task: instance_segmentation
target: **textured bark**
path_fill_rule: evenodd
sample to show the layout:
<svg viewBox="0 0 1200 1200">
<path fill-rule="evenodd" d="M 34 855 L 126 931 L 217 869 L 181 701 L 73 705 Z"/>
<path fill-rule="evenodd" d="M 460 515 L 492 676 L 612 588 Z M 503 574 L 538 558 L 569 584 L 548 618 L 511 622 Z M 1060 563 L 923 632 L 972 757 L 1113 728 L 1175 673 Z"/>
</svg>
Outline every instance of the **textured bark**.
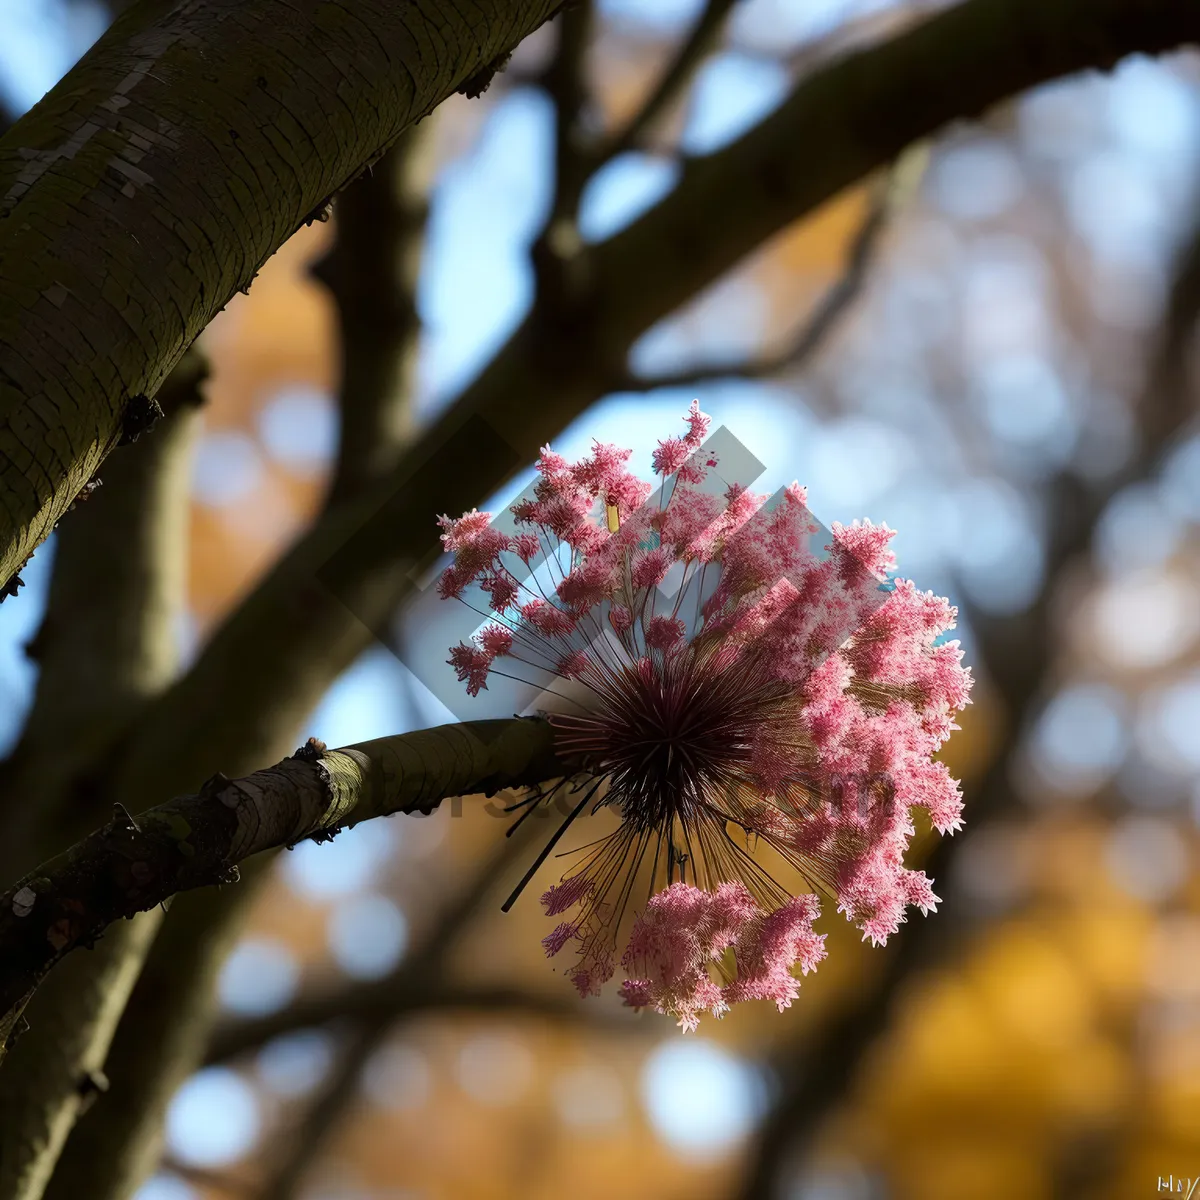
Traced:
<svg viewBox="0 0 1200 1200">
<path fill-rule="evenodd" d="M 181 0 L 149 0 L 128 10 L 62 82 L 0 140 L 0 584 L 5 584 L 47 533 L 117 441 L 141 397 L 153 396 L 175 362 L 210 319 L 296 229 L 402 132 L 552 15 L 556 0 Z"/>
<path fill-rule="evenodd" d="M 41 664 L 34 705 L 18 750 L 6 769 L 0 820 L 0 862 L 8 879 L 60 849 L 86 800 L 72 785 L 76 773 L 98 756 L 137 708 L 169 682 L 177 667 L 177 619 L 183 606 L 187 549 L 189 454 L 196 428 L 202 365 L 193 352 L 180 363 L 161 393 L 170 414 L 154 431 L 110 460 L 106 481 L 60 534 L 46 616 L 31 649 Z M 143 958 L 162 918 L 157 909 L 117 928 L 92 954 L 77 956 L 42 989 L 27 1015 L 31 1025 L 0 1074 L 0 1196 L 7 1200 L 37 1200 L 65 1139 L 81 1109 L 92 1100 L 108 1047 Z"/>
<path fill-rule="evenodd" d="M 171 682 L 178 670 L 178 621 L 185 607 L 191 452 L 199 426 L 200 389 L 207 368 L 194 350 L 180 362 L 159 395 L 169 414 L 133 447 L 124 448 L 108 461 L 101 486 L 73 512 L 60 530 L 46 612 L 28 652 L 40 665 L 34 702 L 20 741 L 0 776 L 0 878 L 14 878 L 93 828 L 106 815 L 89 804 L 85 775 L 103 760 L 136 711 Z M 27 797 L 37 792 L 39 803 L 30 805 Z"/>
<path fill-rule="evenodd" d="M 72 948 L 93 943 L 113 921 L 151 909 L 181 891 L 237 880 L 236 864 L 260 851 L 289 845 L 309 836 L 330 836 L 340 828 L 394 812 L 430 812 L 446 797 L 539 783 L 568 773 L 554 754 L 551 727 L 540 719 L 470 722 L 372 741 L 337 750 L 306 750 L 235 782 L 219 776 L 198 793 L 175 798 L 132 819 L 119 805 L 113 821 L 15 884 L 0 900 L 0 1036 L 8 1039 L 38 983 Z"/>
</svg>

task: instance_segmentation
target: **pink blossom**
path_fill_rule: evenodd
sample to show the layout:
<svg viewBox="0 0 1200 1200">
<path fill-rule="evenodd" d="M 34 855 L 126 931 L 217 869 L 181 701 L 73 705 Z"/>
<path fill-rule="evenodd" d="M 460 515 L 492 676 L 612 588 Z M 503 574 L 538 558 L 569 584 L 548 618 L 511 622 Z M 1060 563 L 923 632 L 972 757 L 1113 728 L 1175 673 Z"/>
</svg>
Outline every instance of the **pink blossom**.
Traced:
<svg viewBox="0 0 1200 1200">
<path fill-rule="evenodd" d="M 583 902 L 594 891 L 594 881 L 583 873 L 566 879 L 548 889 L 540 898 L 547 916 L 556 915 Z"/>
<path fill-rule="evenodd" d="M 651 618 L 645 626 L 645 641 L 648 648 L 663 651 L 668 650 L 682 642 L 686 633 L 686 625 L 681 619 L 658 615 Z"/>
<path fill-rule="evenodd" d="M 702 1012 L 720 1016 L 735 1002 L 751 999 L 772 999 L 782 1011 L 797 996 L 798 983 L 791 970 L 798 965 L 805 975 L 824 957 L 824 937 L 813 932 L 811 923 L 820 911 L 814 896 L 793 898 L 771 912 L 763 912 L 747 888 L 741 883 L 722 883 L 712 892 L 677 882 L 653 896 L 635 924 L 621 965 L 638 974 L 625 980 L 620 992 L 626 1004 L 675 1016 L 685 1031 L 695 1030 Z M 712 977 L 727 951 L 732 951 L 737 974 L 722 984 Z"/>
<path fill-rule="evenodd" d="M 605 806 L 620 818 L 614 831 L 570 850 L 567 875 L 542 896 L 547 916 L 567 915 L 542 941 L 551 957 L 571 946 L 579 957 L 566 973 L 583 996 L 596 993 L 622 964 L 625 1003 L 672 1014 L 686 1030 L 742 1001 L 767 1000 L 784 1009 L 825 954 L 816 895 L 792 895 L 751 857 L 763 845 L 798 878 L 810 880 L 871 942 L 885 943 L 915 910 L 929 914 L 939 902 L 930 879 L 905 865 L 918 808 L 942 834 L 962 825 L 961 788 L 936 755 L 971 696 L 959 643 L 944 639 L 958 615 L 947 601 L 893 576 L 892 530 L 863 520 L 822 530 L 797 483 L 768 498 L 733 483 L 719 496 L 698 487 L 719 464 L 703 444 L 710 422 L 694 401 L 685 418 L 687 432 L 660 440 L 651 465 L 662 481 L 657 493 L 628 469 L 629 451 L 599 442 L 577 463 L 543 447 L 533 494 L 511 509 L 520 531 L 510 537 L 494 529 L 483 512 L 441 519 L 443 543 L 456 556 L 438 586 L 451 599 L 477 583 L 490 598 L 494 620 L 451 652 L 450 663 L 472 696 L 484 688 L 495 659 L 542 680 L 552 696 L 563 679 L 574 680 L 564 711 L 550 712 L 557 752 L 574 774 L 558 788 L 591 787 L 572 807 L 568 823 Z M 514 573 L 517 560 L 541 569 Z M 670 595 L 659 587 L 673 571 Z"/>
</svg>

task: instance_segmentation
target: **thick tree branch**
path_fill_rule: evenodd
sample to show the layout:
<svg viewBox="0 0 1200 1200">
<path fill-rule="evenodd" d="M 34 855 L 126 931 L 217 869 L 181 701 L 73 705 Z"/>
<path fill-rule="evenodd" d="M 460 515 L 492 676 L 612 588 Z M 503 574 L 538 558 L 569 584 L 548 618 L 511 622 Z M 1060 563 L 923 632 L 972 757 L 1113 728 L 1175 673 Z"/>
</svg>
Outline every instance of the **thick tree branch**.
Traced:
<svg viewBox="0 0 1200 1200">
<path fill-rule="evenodd" d="M 369 818 L 399 812 L 430 812 L 446 797 L 537 783 L 569 773 L 555 756 L 550 726 L 539 718 L 462 723 L 331 750 L 311 744 L 293 757 L 235 782 L 219 776 L 197 794 L 179 797 L 133 818 L 120 806 L 109 824 L 18 882 L 0 900 L 0 1035 L 7 1041 L 33 991 L 47 972 L 73 948 L 93 943 L 112 922 L 155 907 L 178 892 L 237 880 L 237 864 L 254 854 L 311 836 L 325 836 Z"/>
<path fill-rule="evenodd" d="M 411 381 L 419 329 L 413 298 L 426 209 L 425 180 L 430 123 L 408 129 L 392 149 L 338 198 L 334 244 L 313 271 L 333 292 L 341 340 L 341 438 L 330 503 L 338 503 L 391 471 L 411 432 Z M 45 1195 L 70 1200 L 86 1189 L 97 1200 L 130 1196 L 152 1167 L 160 1138 L 161 1118 L 171 1095 L 200 1059 L 214 1006 L 212 986 L 220 966 L 267 871 L 256 862 L 238 888 L 180 898 L 151 952 L 112 1045 L 108 1069 L 110 1091 L 73 1133 Z M 290 712 L 283 711 L 258 747 L 247 743 L 243 759 L 274 757 L 278 740 L 295 736 Z M 344 664 L 340 656 L 328 661 L 327 682 Z M 163 785 L 171 789 L 195 785 L 185 777 Z"/>
<path fill-rule="evenodd" d="M 77 66 L 0 141 L 0 587 L 4 586 L 65 510 L 188 345 L 239 288 L 246 288 L 272 252 L 405 129 L 540 25 L 558 6 L 558 0 L 293 0 L 211 0 L 203 4 L 138 4 L 122 15 Z"/>
<path fill-rule="evenodd" d="M 73 956 L 57 969 L 36 997 L 29 1013 L 30 1027 L 16 1041 L 0 1069 L 0 1194 L 7 1200 L 39 1200 L 58 1163 L 62 1148 L 77 1120 L 108 1086 L 104 1065 L 113 1036 L 147 950 L 161 923 L 157 910 L 120 924 L 88 955 Z"/>
</svg>

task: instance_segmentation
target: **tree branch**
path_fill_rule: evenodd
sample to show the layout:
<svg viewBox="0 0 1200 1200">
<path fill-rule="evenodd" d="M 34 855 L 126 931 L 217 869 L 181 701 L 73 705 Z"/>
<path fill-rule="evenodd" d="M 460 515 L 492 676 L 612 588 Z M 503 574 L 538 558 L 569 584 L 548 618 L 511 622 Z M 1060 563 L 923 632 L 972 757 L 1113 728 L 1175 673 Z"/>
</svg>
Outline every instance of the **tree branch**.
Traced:
<svg viewBox="0 0 1200 1200">
<path fill-rule="evenodd" d="M 421 325 L 414 300 L 426 222 L 431 123 L 425 122 L 408 129 L 379 162 L 338 196 L 335 214 L 335 237 L 329 250 L 312 268 L 310 273 L 328 288 L 335 302 L 339 335 L 341 436 L 329 503 L 338 503 L 391 474 L 414 430 L 412 395 Z"/>
<path fill-rule="evenodd" d="M 110 459 L 107 484 L 60 533 L 46 615 L 32 649 L 41 664 L 33 708 L 21 741 L 4 774 L 0 877 L 11 878 L 58 849 L 63 820 L 81 801 L 71 784 L 75 774 L 101 754 L 132 712 L 165 686 L 177 668 L 177 619 L 183 607 L 187 552 L 188 462 L 197 424 L 203 366 L 194 352 L 182 360 L 160 394 L 171 414 L 147 437 Z M 72 960 L 40 991 L 30 1013 L 31 1025 L 0 1073 L 0 1194 L 8 1200 L 37 1200 L 74 1122 L 95 1095 L 111 1039 L 161 915 L 156 910 L 116 929 L 92 955 Z"/>
<path fill-rule="evenodd" d="M 217 0 L 201 5 L 138 4 L 125 13 L 65 78 L 0 140 L 0 488 L 0 588 L 5 585 L 66 509 L 189 344 L 236 291 L 247 287 L 272 252 L 405 129 L 535 29 L 558 8 L 559 0 L 320 0 Z"/>
<path fill-rule="evenodd" d="M 108 825 L 18 882 L 0 900 L 0 1036 L 7 1041 L 30 997 L 46 973 L 74 947 L 92 944 L 112 922 L 155 907 L 180 891 L 237 880 L 236 864 L 256 853 L 395 812 L 430 812 L 446 797 L 537 783 L 569 773 L 554 755 L 551 727 L 540 719 L 516 719 L 445 726 L 330 751 L 311 743 L 295 756 L 235 782 L 218 776 L 198 794 L 178 797 L 140 815 L 136 821 L 121 807 Z"/>
<path fill-rule="evenodd" d="M 801 328 L 782 350 L 737 362 L 701 364 L 655 375 L 627 373 L 617 388 L 622 391 L 647 391 L 662 388 L 686 387 L 728 378 L 760 379 L 773 377 L 803 366 L 820 351 L 861 295 L 893 209 L 888 187 L 876 188 L 866 215 L 849 246 L 846 265 L 840 278 L 827 290 Z"/>
<path fill-rule="evenodd" d="M 599 156 L 601 164 L 627 151 L 638 148 L 645 134 L 684 91 L 704 59 L 715 49 L 726 20 L 737 0 L 706 0 L 705 7 L 684 40 L 678 47 L 657 82 L 639 108 L 624 126 L 613 132 L 601 149 Z"/>
</svg>

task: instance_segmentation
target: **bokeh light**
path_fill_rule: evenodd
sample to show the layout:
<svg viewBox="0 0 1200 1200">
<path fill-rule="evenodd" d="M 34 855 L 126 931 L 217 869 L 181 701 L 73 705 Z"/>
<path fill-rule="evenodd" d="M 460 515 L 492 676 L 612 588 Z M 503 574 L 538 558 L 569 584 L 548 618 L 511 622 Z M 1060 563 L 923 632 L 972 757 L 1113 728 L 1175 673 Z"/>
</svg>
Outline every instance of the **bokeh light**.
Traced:
<svg viewBox="0 0 1200 1200">
<path fill-rule="evenodd" d="M 376 979 L 388 974 L 400 962 L 408 943 L 408 924 L 403 912 L 388 896 L 377 894 L 368 894 L 344 900 L 337 904 L 329 916 L 327 927 L 327 940 L 333 960 L 346 975 L 358 979 Z"/>
<path fill-rule="evenodd" d="M 209 1067 L 195 1074 L 180 1088 L 171 1101 L 166 1115 L 166 1141 L 171 1154 L 184 1165 L 208 1168 L 221 1167 L 237 1161 L 249 1152 L 257 1142 L 261 1123 L 258 1101 L 252 1089 L 237 1072 L 224 1067 Z"/>
<path fill-rule="evenodd" d="M 287 944 L 274 939 L 248 937 L 239 942 L 224 962 L 218 982 L 218 993 L 224 1007 L 231 1012 L 246 1016 L 265 1015 L 285 1007 L 295 995 L 300 973 L 299 963 Z"/>
<path fill-rule="evenodd" d="M 728 1153 L 751 1131 L 766 1102 L 766 1084 L 752 1065 L 711 1040 L 701 1037 L 665 1041 L 647 1057 L 642 1076 L 642 1097 L 646 1112 L 658 1136 L 680 1155 L 696 1158 L 716 1158 Z"/>
</svg>

